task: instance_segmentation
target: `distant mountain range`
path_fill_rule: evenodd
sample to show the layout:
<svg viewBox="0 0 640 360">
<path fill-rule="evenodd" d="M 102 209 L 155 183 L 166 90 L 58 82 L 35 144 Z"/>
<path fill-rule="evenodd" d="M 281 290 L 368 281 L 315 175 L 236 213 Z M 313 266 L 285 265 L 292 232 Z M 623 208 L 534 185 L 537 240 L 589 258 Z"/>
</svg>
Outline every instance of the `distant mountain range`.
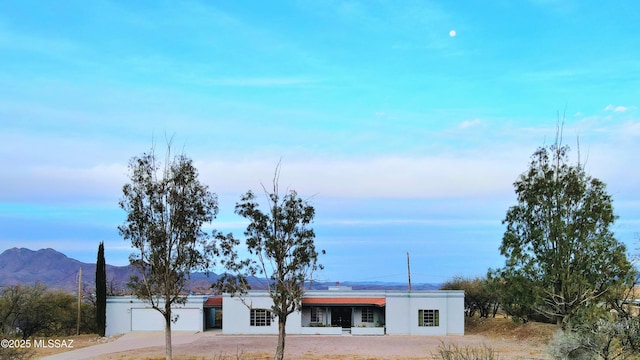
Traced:
<svg viewBox="0 0 640 360">
<path fill-rule="evenodd" d="M 24 248 L 11 248 L 0 254 L 0 287 L 9 285 L 22 284 L 31 285 L 39 282 L 50 288 L 76 292 L 78 271 L 82 267 L 83 279 L 83 287 L 88 288 L 93 288 L 95 284 L 95 264 L 82 262 L 71 258 L 51 248 L 41 249 L 36 251 Z M 126 289 L 126 284 L 134 271 L 131 266 L 118 266 L 106 265 L 108 287 L 116 293 Z M 197 293 L 212 293 L 211 284 L 219 278 L 217 274 L 211 273 L 207 276 L 203 273 L 193 273 L 187 290 Z M 387 290 L 394 289 L 406 289 L 408 284 L 383 282 L 341 282 L 341 286 L 349 286 L 355 289 Z M 438 284 L 414 284 L 411 289 L 418 290 L 427 290 L 440 288 Z M 312 289 L 325 289 L 329 286 L 334 286 L 336 283 L 312 282 Z M 260 288 L 260 279 L 253 279 L 253 288 Z"/>
<path fill-rule="evenodd" d="M 50 288 L 74 291 L 77 287 L 77 277 L 81 267 L 83 274 L 82 279 L 85 286 L 94 287 L 96 263 L 85 263 L 71 258 L 51 248 L 34 251 L 26 248 L 11 248 L 0 254 L 0 286 L 19 284 L 30 284 L 41 283 Z M 106 265 L 107 279 L 116 288 L 123 289 L 130 276 L 133 272 L 131 267 Z"/>
</svg>

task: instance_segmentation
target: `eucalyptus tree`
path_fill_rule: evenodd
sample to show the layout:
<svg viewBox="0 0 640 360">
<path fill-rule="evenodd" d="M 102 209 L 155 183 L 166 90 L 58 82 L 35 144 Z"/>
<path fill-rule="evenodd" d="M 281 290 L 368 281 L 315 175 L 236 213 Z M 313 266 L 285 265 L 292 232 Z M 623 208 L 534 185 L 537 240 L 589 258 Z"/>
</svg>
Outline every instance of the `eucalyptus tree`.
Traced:
<svg viewBox="0 0 640 360">
<path fill-rule="evenodd" d="M 564 327 L 571 326 L 572 322 L 601 303 L 607 293 L 629 285 L 635 275 L 631 264 L 627 259 L 625 246 L 615 238 L 612 227 L 617 217 L 614 213 L 612 196 L 607 192 L 605 183 L 588 175 L 580 162 L 570 165 L 568 156 L 569 148 L 561 143 L 561 131 L 559 128 L 555 143 L 549 146 L 540 148 L 533 154 L 528 170 L 514 182 L 517 204 L 509 208 L 503 223 L 506 227 L 500 250 L 506 258 L 506 267 L 501 271 L 512 280 L 519 279 L 526 282 L 533 295 L 532 310 L 553 320 Z"/>
<path fill-rule="evenodd" d="M 242 242 L 231 234 L 218 236 L 218 251 L 229 274 L 221 279 L 215 286 L 243 298 L 250 287 L 247 281 L 248 277 L 264 276 L 265 284 L 273 303 L 270 312 L 278 319 L 278 341 L 274 359 L 279 360 L 284 358 L 287 316 L 302 308 L 302 298 L 306 285 L 312 278 L 314 272 L 323 268 L 317 261 L 319 254 L 314 244 L 315 233 L 311 226 L 315 215 L 315 208 L 305 200 L 301 199 L 295 191 L 291 190 L 281 195 L 278 188 L 279 166 L 275 173 L 272 190 L 268 190 L 263 186 L 266 197 L 266 209 L 262 210 L 257 197 L 252 191 L 248 191 L 235 206 L 235 212 L 250 221 L 244 233 L 246 249 L 250 257 L 240 259 L 237 250 Z"/>
<path fill-rule="evenodd" d="M 128 285 L 138 298 L 148 301 L 153 309 L 161 313 L 165 322 L 166 358 L 172 359 L 171 334 L 171 324 L 178 319 L 172 313 L 172 305 L 185 303 L 187 299 L 184 290 L 192 272 L 197 271 L 207 271 L 211 264 L 211 250 L 210 237 L 202 229 L 203 225 L 212 221 L 218 213 L 217 197 L 198 179 L 198 172 L 191 159 L 183 154 L 172 156 L 169 144 L 164 165 L 159 162 L 153 150 L 131 159 L 129 166 L 129 182 L 123 186 L 123 196 L 118 204 L 127 214 L 125 223 L 118 228 L 125 240 L 130 240 L 135 252 L 130 255 L 130 263 L 137 271 L 136 275 L 132 276 Z"/>
</svg>

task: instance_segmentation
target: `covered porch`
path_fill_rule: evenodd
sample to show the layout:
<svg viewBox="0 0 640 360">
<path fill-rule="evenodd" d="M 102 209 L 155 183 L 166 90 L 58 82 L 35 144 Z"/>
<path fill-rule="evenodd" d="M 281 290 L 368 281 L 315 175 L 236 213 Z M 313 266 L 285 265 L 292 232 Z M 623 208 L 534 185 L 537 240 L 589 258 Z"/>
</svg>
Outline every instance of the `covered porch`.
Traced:
<svg viewBox="0 0 640 360">
<path fill-rule="evenodd" d="M 341 334 L 345 332 L 355 335 L 385 335 L 385 313 L 386 299 L 381 297 L 307 297 L 302 299 L 301 324 L 304 333 L 321 334 Z"/>
</svg>

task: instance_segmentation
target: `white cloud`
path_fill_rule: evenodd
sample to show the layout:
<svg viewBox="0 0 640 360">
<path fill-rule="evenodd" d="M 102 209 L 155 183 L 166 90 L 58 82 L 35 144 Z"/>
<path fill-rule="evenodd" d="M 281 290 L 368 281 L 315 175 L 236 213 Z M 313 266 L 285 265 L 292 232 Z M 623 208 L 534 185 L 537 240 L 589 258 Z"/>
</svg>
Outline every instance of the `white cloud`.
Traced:
<svg viewBox="0 0 640 360">
<path fill-rule="evenodd" d="M 455 227 L 477 225 L 495 225 L 496 221 L 489 220 L 469 219 L 381 219 L 369 219 L 365 220 L 337 220 L 321 222 L 322 225 L 360 226 L 379 225 L 417 225 L 440 226 L 446 226 Z"/>
<path fill-rule="evenodd" d="M 110 187 L 114 180 L 122 181 L 127 173 L 127 166 L 120 164 L 100 164 L 87 168 L 76 168 L 57 166 L 42 166 L 34 168 L 31 172 L 35 177 L 47 178 L 52 181 L 60 180 L 61 181 L 67 181 L 71 183 L 90 183 L 99 187 Z"/>
<path fill-rule="evenodd" d="M 619 136 L 626 139 L 631 138 L 635 138 L 640 137 L 640 122 L 628 122 L 626 123 L 621 125 L 619 131 L 618 136 Z M 636 138 L 635 140 L 631 140 L 633 141 L 637 140 Z"/>
<path fill-rule="evenodd" d="M 19 169 L 0 179 L 0 200 L 7 200 L 24 202 L 39 201 L 45 202 L 49 200 L 65 202 L 117 200 L 121 187 L 125 183 L 127 171 L 126 165 L 120 164 L 108 164 L 82 168 L 78 168 L 56 165 Z"/>
<path fill-rule="evenodd" d="M 466 129 L 475 126 L 479 125 L 481 123 L 480 119 L 475 119 L 473 120 L 465 121 L 459 124 L 458 127 L 460 129 Z"/>
<path fill-rule="evenodd" d="M 367 156 L 336 156 L 304 153 L 297 156 L 290 154 L 283 156 L 280 185 L 282 189 L 290 187 L 307 196 L 366 198 L 454 198 L 513 195 L 513 181 L 527 169 L 531 155 L 537 147 L 551 142 L 555 130 L 530 127 L 520 127 L 500 134 L 501 140 L 490 140 L 481 143 L 481 147 L 460 147 L 456 151 L 446 146 L 432 153 L 382 154 Z M 571 161 L 577 161 L 579 152 L 582 161 L 587 160 L 588 171 L 608 184 L 617 192 L 628 193 L 640 176 L 640 170 L 628 165 L 634 163 L 633 156 L 637 153 L 640 128 L 639 122 L 612 123 L 601 116 L 565 126 L 564 132 L 567 144 L 572 145 Z M 202 175 L 214 191 L 222 193 L 238 194 L 250 189 L 261 191 L 260 184 L 269 185 L 273 177 L 273 171 L 280 157 L 254 154 L 249 158 L 244 158 L 210 161 L 203 158 L 197 165 Z M 580 152 L 576 147 L 574 135 L 580 135 Z M 475 126 L 479 121 L 468 121 Z M 506 143 L 503 138 L 511 136 Z"/>
<path fill-rule="evenodd" d="M 609 103 L 604 109 L 604 111 L 612 111 L 618 113 L 620 113 L 628 111 L 637 108 L 634 106 L 621 106 L 623 105 L 615 106 Z"/>
<path fill-rule="evenodd" d="M 245 152 L 237 151 L 216 152 L 210 148 L 186 151 L 194 159 L 204 182 L 219 195 L 229 195 L 234 202 L 239 195 L 250 189 L 261 192 L 261 184 L 270 185 L 275 167 L 282 156 L 281 190 L 291 187 L 305 196 L 360 198 L 454 198 L 491 196 L 513 193 L 512 183 L 527 167 L 531 155 L 537 147 L 552 140 L 554 128 L 524 127 L 485 128 L 483 120 L 475 119 L 456 124 L 457 130 L 481 125 L 487 132 L 482 141 L 468 143 L 462 132 L 431 134 L 427 141 L 436 141 L 436 146 L 416 150 L 381 153 L 357 152 L 349 155 L 335 152 L 313 151 L 303 146 L 281 152 L 279 148 L 252 148 Z M 0 200 L 32 201 L 36 199 L 63 201 L 110 201 L 116 204 L 121 192 L 121 187 L 126 181 L 128 154 L 121 154 L 120 146 L 108 151 L 103 147 L 77 146 L 72 139 L 67 142 L 53 142 L 38 146 L 36 151 L 25 153 L 29 148 L 19 151 L 22 155 L 16 159 L 11 158 L 13 151 L 0 153 L 12 170 L 0 178 Z M 594 170 L 593 175 L 612 185 L 628 189 L 640 173 L 628 165 L 634 162 L 640 131 L 638 122 L 613 123 L 597 116 L 585 119 L 565 128 L 567 143 L 573 140 L 573 134 L 580 134 L 581 157 L 589 160 L 588 166 Z M 21 138 L 8 149 L 20 149 Z M 32 158 L 37 158 L 40 165 L 33 163 Z M 4 137 L 11 144 L 11 137 Z M 120 153 L 113 157 L 113 151 Z"/>
<path fill-rule="evenodd" d="M 614 112 L 624 112 L 631 109 L 630 107 L 621 106 L 617 106 L 614 110 Z"/>
<path fill-rule="evenodd" d="M 286 161 L 282 163 L 280 183 L 281 189 L 291 188 L 306 196 L 318 195 L 323 196 L 369 198 L 403 198 L 416 197 L 435 198 L 473 196 L 510 192 L 513 181 L 526 164 L 526 155 L 519 162 L 521 166 L 511 163 L 514 159 L 509 156 L 496 157 L 472 156 L 443 156 L 425 157 L 395 156 L 385 156 L 357 159 L 317 159 Z M 213 190 L 222 193 L 241 193 L 248 190 L 261 191 L 261 183 L 268 187 L 271 182 L 276 162 L 263 160 L 244 162 L 206 162 L 197 164 L 203 177 Z"/>
</svg>

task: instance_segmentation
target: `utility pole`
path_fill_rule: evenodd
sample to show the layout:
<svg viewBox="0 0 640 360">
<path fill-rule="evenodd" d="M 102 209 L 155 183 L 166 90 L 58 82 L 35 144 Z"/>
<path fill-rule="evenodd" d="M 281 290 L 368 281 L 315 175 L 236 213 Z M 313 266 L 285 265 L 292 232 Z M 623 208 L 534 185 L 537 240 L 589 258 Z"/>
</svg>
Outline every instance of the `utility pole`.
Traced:
<svg viewBox="0 0 640 360">
<path fill-rule="evenodd" d="M 79 335 L 80 331 L 81 310 L 81 303 L 82 275 L 82 269 L 80 266 L 78 276 L 78 291 L 77 298 L 78 296 L 77 309 L 77 334 L 75 335 Z"/>
<path fill-rule="evenodd" d="M 410 262 L 410 256 L 408 251 L 407 253 L 407 258 L 408 276 L 408 290 L 410 291 L 412 290 L 411 279 Z"/>
</svg>

